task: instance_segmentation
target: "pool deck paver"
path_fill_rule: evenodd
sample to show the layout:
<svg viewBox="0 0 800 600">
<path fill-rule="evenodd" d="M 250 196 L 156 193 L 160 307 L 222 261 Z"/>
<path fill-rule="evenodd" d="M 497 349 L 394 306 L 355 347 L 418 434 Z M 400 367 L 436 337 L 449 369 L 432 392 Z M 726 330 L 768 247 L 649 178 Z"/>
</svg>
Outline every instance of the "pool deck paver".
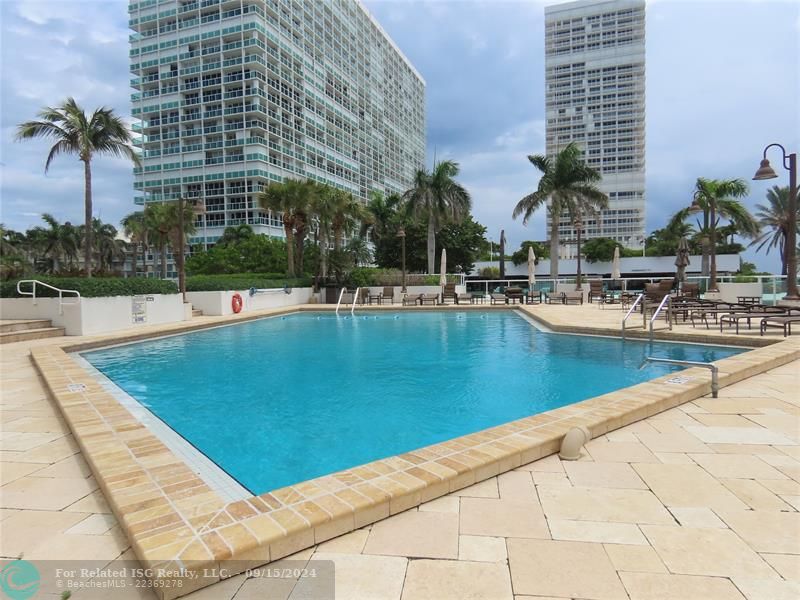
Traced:
<svg viewBox="0 0 800 600">
<path fill-rule="evenodd" d="M 517 597 L 652 598 L 796 598 L 800 593 L 800 516 L 797 509 L 800 492 L 800 432 L 796 430 L 800 403 L 800 360 L 796 360 L 723 388 L 718 399 L 703 397 L 594 437 L 578 462 L 566 463 L 554 456 L 526 464 L 355 531 L 305 550 L 289 558 L 333 560 L 336 564 L 337 598 L 512 598 Z M 0 350 L 3 385 L 0 394 L 1 440 L 10 443 L 1 453 L 0 556 L 102 558 L 110 562 L 133 558 L 129 542 L 87 470 L 87 461 L 29 359 L 30 350 L 58 347 L 74 337 L 5 344 Z M 270 583 L 238 575 L 192 594 L 188 598 L 262 598 Z M 143 506 L 142 518 L 158 519 L 160 505 L 148 484 L 142 482 L 129 499 Z M 580 318 L 597 307 L 544 307 L 540 311 Z M 308 513 L 289 512 L 281 525 L 290 529 L 298 518 L 315 520 L 315 507 L 307 506 Z M 386 488 L 369 486 L 360 483 L 363 494 L 388 499 Z M 119 590 L 115 598 L 155 598 L 141 590 Z M 223 543 L 245 534 L 231 527 L 211 543 Z M 168 522 L 160 527 L 167 539 L 181 532 Z M 478 500 L 493 502 L 499 510 L 476 510 Z M 192 487 L 191 478 L 178 477 L 171 485 Z M 74 593 L 75 598 L 104 597 L 96 591 Z M 419 544 L 444 556 L 426 558 Z M 425 514 L 442 517 L 434 529 Z M 53 480 L 57 485 L 28 481 L 36 478 Z M 29 505 L 20 490 L 32 489 Z M 583 467 L 593 462 L 600 467 L 595 473 Z M 508 519 L 508 514 L 526 514 L 523 520 Z M 703 544 L 719 550 L 703 553 Z M 532 564 L 543 573 L 532 577 Z M 153 450 L 145 444 L 141 456 Z"/>
</svg>

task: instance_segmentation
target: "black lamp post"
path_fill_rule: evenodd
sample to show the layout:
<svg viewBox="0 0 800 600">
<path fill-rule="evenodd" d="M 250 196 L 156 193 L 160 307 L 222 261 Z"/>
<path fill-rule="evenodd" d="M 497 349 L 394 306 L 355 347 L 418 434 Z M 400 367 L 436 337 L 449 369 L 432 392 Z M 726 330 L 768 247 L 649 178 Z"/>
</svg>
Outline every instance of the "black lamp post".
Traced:
<svg viewBox="0 0 800 600">
<path fill-rule="evenodd" d="M 785 244 L 787 273 L 787 292 L 784 300 L 800 301 L 797 285 L 797 258 L 796 251 L 797 209 L 797 157 L 796 153 L 787 154 L 786 150 L 781 144 L 772 143 L 765 147 L 759 169 L 755 173 L 753 180 L 763 180 L 777 178 L 778 176 L 772 168 L 766 156 L 767 150 L 774 146 L 780 148 L 783 154 L 783 166 L 789 173 L 790 182 L 788 203 L 789 223 Z"/>
<path fill-rule="evenodd" d="M 406 248 L 405 244 L 406 236 L 405 230 L 402 226 L 397 233 L 397 237 L 401 238 L 401 243 L 402 285 L 401 293 L 407 293 L 406 280 Z"/>
</svg>

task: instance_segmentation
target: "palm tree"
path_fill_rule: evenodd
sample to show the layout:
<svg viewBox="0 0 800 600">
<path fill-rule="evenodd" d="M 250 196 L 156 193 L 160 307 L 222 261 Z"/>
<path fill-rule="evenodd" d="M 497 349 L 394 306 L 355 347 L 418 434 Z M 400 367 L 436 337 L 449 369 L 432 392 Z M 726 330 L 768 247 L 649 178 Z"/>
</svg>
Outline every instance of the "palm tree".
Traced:
<svg viewBox="0 0 800 600">
<path fill-rule="evenodd" d="M 45 213 L 41 215 L 49 228 L 35 227 L 32 236 L 38 238 L 37 242 L 45 256 L 52 261 L 52 269 L 55 273 L 61 270 L 62 261 L 71 266 L 73 261 L 77 256 L 79 245 L 79 231 L 68 222 L 61 224 L 51 214 Z"/>
<path fill-rule="evenodd" d="M 468 191 L 453 179 L 459 174 L 459 165 L 453 161 L 447 160 L 435 164 L 431 173 L 422 168 L 415 173 L 413 186 L 402 195 L 407 205 L 407 209 L 420 224 L 427 219 L 427 252 L 428 274 L 435 273 L 435 235 L 446 222 L 459 222 L 470 212 L 471 200 Z"/>
<path fill-rule="evenodd" d="M 120 157 L 128 157 L 136 166 L 140 164 L 139 157 L 131 146 L 132 138 L 128 129 L 121 119 L 114 114 L 113 110 L 103 107 L 97 109 L 88 117 L 83 109 L 71 97 L 58 107 L 45 107 L 38 115 L 40 120 L 24 122 L 17 127 L 16 140 L 23 140 L 41 137 L 56 140 L 51 148 L 45 163 L 45 173 L 47 172 L 53 159 L 60 154 L 75 154 L 84 165 L 85 203 L 85 225 L 87 236 L 84 251 L 86 276 L 91 278 L 92 238 L 92 188 L 91 161 L 96 154 L 105 154 Z"/>
<path fill-rule="evenodd" d="M 576 286 L 576 290 L 582 290 L 581 253 L 581 236 L 585 216 L 596 216 L 598 211 L 608 207 L 608 197 L 597 189 L 596 191 L 569 198 L 566 202 L 566 208 L 573 226 L 576 232 L 576 256 L 577 262 L 576 277 L 577 281 Z M 596 179 L 600 179 L 599 172 Z"/>
<path fill-rule="evenodd" d="M 98 264 L 100 272 L 110 270 L 114 263 L 124 256 L 125 249 L 123 240 L 117 239 L 117 230 L 113 225 L 103 222 L 96 218 L 92 219 L 92 227 L 91 238 L 93 245 L 92 253 L 97 253 L 98 259 Z M 82 225 L 77 228 L 81 245 L 85 244 L 87 239 L 85 226 Z"/>
<path fill-rule="evenodd" d="M 760 251 L 765 245 L 767 255 L 771 249 L 777 247 L 780 253 L 782 269 L 781 274 L 787 275 L 787 241 L 789 230 L 792 224 L 797 228 L 797 215 L 793 220 L 789 213 L 789 187 L 774 186 L 767 191 L 767 205 L 756 204 L 757 211 L 756 215 L 761 226 L 767 230 L 753 241 L 751 245 L 759 244 L 756 250 Z"/>
<path fill-rule="evenodd" d="M 169 235 L 171 227 L 169 214 L 167 205 L 154 203 L 146 206 L 144 210 L 144 219 L 148 240 L 155 245 L 158 249 L 160 257 L 161 271 L 161 278 L 167 278 L 167 247 L 170 241 Z"/>
<path fill-rule="evenodd" d="M 183 302 L 186 302 L 185 263 L 186 237 L 194 234 L 196 230 L 195 219 L 195 206 L 180 197 L 177 201 L 169 202 L 166 206 L 166 214 L 165 221 L 168 227 L 167 235 L 171 245 L 178 275 L 179 292 L 183 295 Z"/>
<path fill-rule="evenodd" d="M 287 248 L 287 274 L 289 278 L 295 277 L 294 234 L 297 218 L 303 218 L 307 213 L 311 198 L 311 188 L 307 182 L 292 179 L 288 179 L 283 182 L 270 184 L 260 193 L 258 199 L 260 206 L 273 212 L 281 214 L 285 233 Z"/>
<path fill-rule="evenodd" d="M 239 225 L 226 227 L 221 237 L 217 240 L 216 245 L 223 246 L 229 245 L 234 245 L 251 238 L 256 235 L 249 224 L 241 224 Z"/>
<path fill-rule="evenodd" d="M 702 250 L 702 273 L 709 276 L 708 291 L 717 291 L 716 252 L 716 229 L 720 219 L 724 218 L 731 222 L 742 236 L 754 238 L 759 234 L 760 228 L 759 224 L 742 203 L 736 199 L 745 197 L 749 192 L 747 184 L 742 179 L 722 180 L 709 180 L 701 177 L 697 179 L 692 204 L 680 211 L 673 217 L 673 221 L 682 221 L 692 214 L 702 213 L 703 218 L 702 223 L 698 220 L 698 226 Z"/>
<path fill-rule="evenodd" d="M 386 198 L 380 191 L 374 190 L 369 194 L 369 200 L 365 208 L 365 218 L 362 222 L 362 226 L 360 234 L 362 238 L 366 238 L 367 233 L 371 233 L 372 240 L 376 245 L 385 235 L 394 235 L 395 231 L 390 231 L 390 224 L 397 213 L 397 208 L 402 202 L 402 197 L 395 193 L 389 194 Z"/>
<path fill-rule="evenodd" d="M 522 198 L 516 205 L 512 214 L 513 219 L 523 214 L 523 224 L 526 225 L 533 213 L 543 206 L 547 207 L 550 217 L 550 277 L 555 280 L 558 276 L 559 232 L 558 228 L 560 219 L 564 213 L 570 213 L 570 206 L 576 206 L 579 199 L 586 202 L 595 203 L 607 202 L 607 197 L 594 185 L 601 180 L 601 175 L 597 170 L 586 165 L 582 161 L 580 148 L 572 141 L 552 159 L 543 155 L 529 155 L 528 159 L 542 174 L 536 191 Z"/>
<path fill-rule="evenodd" d="M 328 261 L 332 222 L 335 214 L 335 198 L 339 191 L 335 188 L 325 185 L 321 189 L 313 198 L 310 208 L 316 220 L 317 227 L 317 231 L 316 235 L 318 242 L 320 253 L 319 274 L 324 280 L 328 275 Z"/>
<path fill-rule="evenodd" d="M 148 230 L 144 211 L 136 211 L 123 217 L 120 223 L 123 228 L 123 232 L 131 241 L 135 246 L 141 248 L 142 270 L 145 277 L 147 272 L 146 265 L 146 256 L 148 240 Z M 134 256 L 134 274 L 136 270 L 135 265 L 136 261 Z"/>
</svg>

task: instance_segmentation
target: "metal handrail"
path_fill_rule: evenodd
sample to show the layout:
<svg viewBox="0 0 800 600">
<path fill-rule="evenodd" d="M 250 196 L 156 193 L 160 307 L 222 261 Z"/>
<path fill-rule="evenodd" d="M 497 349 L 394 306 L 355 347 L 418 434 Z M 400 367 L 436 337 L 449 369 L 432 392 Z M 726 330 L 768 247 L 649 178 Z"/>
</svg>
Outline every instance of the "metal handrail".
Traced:
<svg viewBox="0 0 800 600">
<path fill-rule="evenodd" d="M 625 325 L 627 320 L 636 308 L 637 305 L 642 301 L 644 297 L 644 293 L 638 295 L 638 296 L 624 317 L 622 321 L 622 337 L 623 341 L 625 338 Z M 646 322 L 646 314 L 644 318 Z M 643 309 L 643 316 L 645 313 Z"/>
<path fill-rule="evenodd" d="M 654 323 L 666 303 L 667 306 L 667 319 L 670 332 L 672 327 L 671 294 L 665 295 L 649 322 L 649 341 L 652 342 L 654 335 Z"/>
<path fill-rule="evenodd" d="M 19 295 L 26 296 L 31 296 L 33 300 L 33 305 L 37 304 L 36 288 L 37 284 L 58 292 L 59 302 L 59 314 L 63 316 L 63 307 L 64 303 L 63 298 L 63 293 L 70 293 L 75 294 L 77 301 L 68 303 L 66 304 L 77 304 L 80 300 L 81 296 L 79 291 L 70 289 L 61 289 L 41 281 L 37 280 L 21 280 L 17 282 L 16 290 Z M 32 290 L 29 292 L 21 290 L 20 285 L 24 283 L 32 283 Z"/>
<path fill-rule="evenodd" d="M 711 363 L 695 361 L 669 359 L 652 357 L 645 357 L 641 365 L 639 366 L 639 370 L 643 369 L 647 364 L 649 362 L 653 362 L 678 365 L 705 368 L 711 370 L 711 381 L 712 397 L 717 399 L 719 387 L 718 378 L 718 368 L 715 364 Z"/>
<path fill-rule="evenodd" d="M 353 298 L 353 301 L 351 307 L 351 316 L 353 316 L 355 307 L 359 297 L 360 286 L 356 288 Z"/>
<path fill-rule="evenodd" d="M 340 292 L 340 293 L 335 311 L 336 316 L 338 316 L 338 313 L 339 309 L 343 296 L 346 291 L 346 287 L 343 287 Z"/>
</svg>

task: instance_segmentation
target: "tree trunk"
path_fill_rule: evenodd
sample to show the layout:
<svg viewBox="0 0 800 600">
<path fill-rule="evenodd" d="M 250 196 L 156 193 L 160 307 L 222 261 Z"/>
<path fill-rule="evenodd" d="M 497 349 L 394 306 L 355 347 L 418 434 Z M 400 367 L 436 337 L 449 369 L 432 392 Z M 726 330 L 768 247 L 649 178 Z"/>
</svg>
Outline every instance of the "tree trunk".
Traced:
<svg viewBox="0 0 800 600">
<path fill-rule="evenodd" d="M 783 276 L 787 276 L 787 245 L 784 239 L 784 243 L 780 246 L 781 260 L 782 268 L 781 273 Z"/>
<path fill-rule="evenodd" d="M 306 236 L 306 229 L 305 220 L 299 221 L 300 225 L 296 228 L 295 237 L 295 242 L 296 250 L 295 252 L 296 272 L 302 276 L 304 272 L 304 244 Z"/>
<path fill-rule="evenodd" d="M 185 260 L 185 247 L 184 202 L 182 198 L 178 198 L 178 233 L 177 254 L 175 260 L 178 271 L 179 286 L 179 290 L 182 296 L 182 302 L 186 304 L 185 272 L 184 268 Z"/>
<path fill-rule="evenodd" d="M 708 289 L 711 291 L 718 291 L 717 278 L 716 255 L 716 210 L 715 203 L 711 201 L 710 212 L 710 276 Z"/>
<path fill-rule="evenodd" d="M 554 215 L 551 210 L 550 242 L 550 278 L 554 280 L 553 287 L 553 291 L 555 291 L 555 281 L 558 277 L 559 271 L 558 272 L 559 246 L 559 236 L 558 225 L 559 215 Z"/>
<path fill-rule="evenodd" d="M 284 218 L 284 227 L 286 240 L 287 258 L 287 277 L 291 278 L 295 278 L 294 253 L 294 244 L 292 223 Z"/>
<path fill-rule="evenodd" d="M 161 275 L 162 280 L 167 278 L 167 246 L 166 242 L 162 242 L 160 246 Z"/>
<path fill-rule="evenodd" d="M 142 262 L 143 276 L 147 277 L 146 276 L 146 256 L 147 248 L 146 244 L 142 243 L 141 245 L 142 247 L 142 256 L 141 254 Z M 135 261 L 134 263 L 134 277 L 135 275 Z"/>
<path fill-rule="evenodd" d="M 82 159 L 84 163 L 85 191 L 85 226 L 84 249 L 85 272 L 87 278 L 91 278 L 92 268 L 92 187 L 92 180 L 90 162 L 89 158 Z"/>
<path fill-rule="evenodd" d="M 328 251 L 327 232 L 325 227 L 320 227 L 319 239 L 320 259 L 320 266 L 321 276 L 323 279 L 327 279 L 328 267 L 328 260 L 327 262 Z"/>
<path fill-rule="evenodd" d="M 576 231 L 576 248 L 577 252 L 576 257 L 577 261 L 576 274 L 577 281 L 576 286 L 576 291 L 582 290 L 582 285 L 581 278 L 582 280 L 581 265 L 581 234 L 582 224 L 577 222 Z"/>
<path fill-rule="evenodd" d="M 435 234 L 433 218 L 429 216 L 427 236 L 427 248 L 428 270 L 429 274 L 435 274 Z"/>
</svg>

